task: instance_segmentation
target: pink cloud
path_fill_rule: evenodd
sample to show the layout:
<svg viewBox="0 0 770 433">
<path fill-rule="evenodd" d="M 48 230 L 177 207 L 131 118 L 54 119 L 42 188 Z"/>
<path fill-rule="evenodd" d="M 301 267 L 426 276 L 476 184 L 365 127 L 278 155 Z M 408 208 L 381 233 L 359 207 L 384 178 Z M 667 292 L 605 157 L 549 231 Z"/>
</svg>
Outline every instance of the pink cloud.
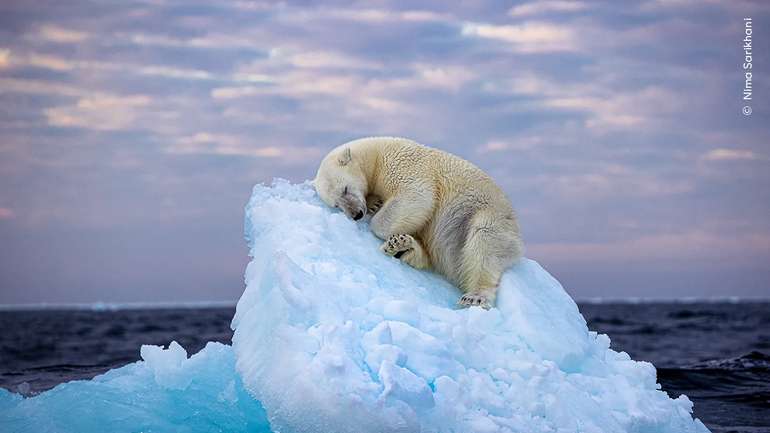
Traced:
<svg viewBox="0 0 770 433">
<path fill-rule="evenodd" d="M 0 220 L 13 218 L 15 216 L 14 212 L 10 209 L 6 208 L 0 208 Z"/>
<path fill-rule="evenodd" d="M 758 231 L 742 234 L 724 235 L 718 231 L 695 228 L 677 233 L 655 234 L 612 242 L 598 243 L 565 243 L 561 242 L 547 243 L 530 243 L 527 247 L 528 256 L 550 262 L 573 263 L 610 263 L 662 261 L 675 261 L 683 259 L 695 259 L 715 263 L 739 263 L 749 258 L 767 255 L 770 251 L 770 233 Z"/>
</svg>

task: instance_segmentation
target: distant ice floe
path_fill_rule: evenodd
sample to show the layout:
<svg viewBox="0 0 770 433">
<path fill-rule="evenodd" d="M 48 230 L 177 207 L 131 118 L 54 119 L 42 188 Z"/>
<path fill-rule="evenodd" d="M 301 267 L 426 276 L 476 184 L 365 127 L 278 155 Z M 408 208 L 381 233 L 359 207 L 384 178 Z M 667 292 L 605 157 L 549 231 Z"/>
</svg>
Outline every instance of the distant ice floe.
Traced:
<svg viewBox="0 0 770 433">
<path fill-rule="evenodd" d="M 246 235 L 252 258 L 245 275 L 247 286 L 231 323 L 234 330 L 233 347 L 212 343 L 191 358 L 175 342 L 166 350 L 151 346 L 142 347 L 143 360 L 87 381 L 66 383 L 30 399 L 0 391 L 0 427 L 11 432 L 238 431 L 295 433 L 392 432 L 478 433 L 598 432 L 665 433 L 707 432 L 705 425 L 691 417 L 692 403 L 684 396 L 672 399 L 659 389 L 654 366 L 609 349 L 610 338 L 589 331 L 575 304 L 556 280 L 534 261 L 524 259 L 502 277 L 497 309 L 456 309 L 457 290 L 436 274 L 416 270 L 378 252 L 379 241 L 370 232 L 365 221 L 354 222 L 322 204 L 308 183 L 297 185 L 278 180 L 271 186 L 256 186 L 246 210 Z"/>
</svg>

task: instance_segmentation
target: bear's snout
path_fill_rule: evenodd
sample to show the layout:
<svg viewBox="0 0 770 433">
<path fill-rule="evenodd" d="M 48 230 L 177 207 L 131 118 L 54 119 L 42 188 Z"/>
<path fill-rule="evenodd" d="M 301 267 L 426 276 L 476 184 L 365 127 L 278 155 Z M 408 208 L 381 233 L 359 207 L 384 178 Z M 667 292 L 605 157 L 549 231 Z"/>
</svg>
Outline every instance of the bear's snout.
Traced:
<svg viewBox="0 0 770 433">
<path fill-rule="evenodd" d="M 338 207 L 340 207 L 346 215 L 348 217 L 352 219 L 357 221 L 361 219 L 365 216 L 366 212 L 366 208 L 365 204 L 362 200 L 355 196 L 351 194 L 347 194 L 342 197 L 338 202 Z"/>
</svg>

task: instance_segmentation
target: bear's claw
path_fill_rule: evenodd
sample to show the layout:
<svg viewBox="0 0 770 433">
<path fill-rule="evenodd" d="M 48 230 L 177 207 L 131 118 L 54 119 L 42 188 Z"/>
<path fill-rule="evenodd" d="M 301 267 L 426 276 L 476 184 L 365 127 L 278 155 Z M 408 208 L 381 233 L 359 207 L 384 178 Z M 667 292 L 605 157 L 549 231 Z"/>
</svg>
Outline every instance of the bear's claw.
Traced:
<svg viewBox="0 0 770 433">
<path fill-rule="evenodd" d="M 414 239 L 411 235 L 405 234 L 396 234 L 391 236 L 387 241 L 383 243 L 381 249 L 385 254 L 399 258 L 406 252 L 413 248 Z"/>
<path fill-rule="evenodd" d="M 383 200 L 378 196 L 374 195 L 370 195 L 366 197 L 367 210 L 368 214 L 373 215 L 378 211 L 379 211 L 383 204 Z"/>
<path fill-rule="evenodd" d="M 491 308 L 491 304 L 489 300 L 485 295 L 474 293 L 465 294 L 459 299 L 458 304 L 459 305 L 467 307 L 474 306 L 479 306 L 487 310 Z"/>
</svg>

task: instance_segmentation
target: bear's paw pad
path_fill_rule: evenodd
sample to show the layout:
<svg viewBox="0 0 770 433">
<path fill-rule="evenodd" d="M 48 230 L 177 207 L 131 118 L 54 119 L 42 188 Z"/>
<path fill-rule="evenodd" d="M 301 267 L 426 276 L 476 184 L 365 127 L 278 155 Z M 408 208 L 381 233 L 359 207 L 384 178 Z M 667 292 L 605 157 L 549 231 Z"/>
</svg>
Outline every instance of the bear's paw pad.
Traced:
<svg viewBox="0 0 770 433">
<path fill-rule="evenodd" d="M 383 243 L 381 249 L 386 254 L 398 258 L 413 247 L 414 238 L 408 234 L 395 234 L 390 236 L 387 241 Z"/>
</svg>

